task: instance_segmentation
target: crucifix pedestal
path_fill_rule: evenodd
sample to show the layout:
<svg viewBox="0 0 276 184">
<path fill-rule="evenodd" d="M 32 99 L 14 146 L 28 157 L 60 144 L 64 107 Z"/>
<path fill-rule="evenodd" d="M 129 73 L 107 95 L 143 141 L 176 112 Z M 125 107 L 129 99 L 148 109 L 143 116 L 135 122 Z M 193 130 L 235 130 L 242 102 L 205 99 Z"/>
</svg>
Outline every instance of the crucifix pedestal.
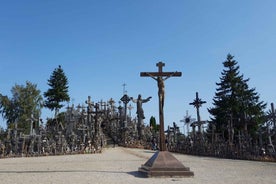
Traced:
<svg viewBox="0 0 276 184">
<path fill-rule="evenodd" d="M 165 91 L 164 81 L 170 77 L 179 77 L 183 74 L 180 72 L 163 72 L 162 69 L 165 64 L 162 62 L 160 62 L 155 65 L 158 67 L 158 72 L 141 72 L 140 75 L 142 77 L 150 77 L 157 81 L 158 88 L 159 106 L 159 112 L 160 134 L 160 151 L 158 151 L 143 165 L 138 170 L 143 173 L 148 177 L 187 177 L 194 176 L 194 173 L 187 167 L 186 167 L 171 154 L 171 153 L 167 151 L 165 142 L 164 125 L 164 113 L 163 109 L 164 105 Z"/>
</svg>

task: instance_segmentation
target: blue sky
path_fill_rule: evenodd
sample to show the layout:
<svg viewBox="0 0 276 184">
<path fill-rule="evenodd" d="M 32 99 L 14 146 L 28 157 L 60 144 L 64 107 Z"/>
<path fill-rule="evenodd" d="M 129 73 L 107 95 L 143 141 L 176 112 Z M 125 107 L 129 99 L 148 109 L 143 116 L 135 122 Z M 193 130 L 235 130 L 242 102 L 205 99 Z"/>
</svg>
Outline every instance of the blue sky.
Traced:
<svg viewBox="0 0 276 184">
<path fill-rule="evenodd" d="M 114 99 L 118 102 L 123 94 L 123 83 L 127 84 L 126 88 L 128 95 L 137 98 L 139 93 L 145 98 L 152 95 L 151 101 L 143 105 L 146 118 L 144 123 L 148 123 L 150 116 L 155 116 L 158 120 L 158 99 L 156 82 L 150 78 L 140 78 L 140 72 L 147 71 L 157 71 L 156 62 L 163 61 L 166 65 L 163 71 L 182 71 L 182 77 L 166 79 L 165 118 L 165 126 L 170 125 L 174 122 L 183 127 L 181 122 L 187 111 L 195 118 L 196 110 L 188 104 L 193 101 L 197 91 L 201 99 L 207 101 L 200 110 L 202 120 L 209 120 L 209 115 L 206 109 L 211 107 L 216 87 L 215 83 L 219 81 L 220 74 L 223 69 L 222 63 L 229 52 L 234 55 L 245 78 L 250 78 L 249 86 L 256 89 L 263 101 L 269 104 L 276 101 L 275 69 L 276 37 L 276 1 L 272 0 L 261 1 L 215 0 L 208 1 L 204 0 L 193 1 L 183 0 L 168 1 L 162 0 L 142 0 L 138 1 L 126 0 L 117 1 L 113 0 L 99 1 L 50 0 L 46 1 L 27 0 L 23 1 L 0 1 L 0 93 L 11 96 L 10 91 L 15 84 L 25 84 L 26 80 L 36 84 L 43 94 L 48 88 L 47 81 L 54 69 L 61 65 L 69 81 L 69 93 L 75 105 L 84 103 L 88 95 L 95 101 Z M 42 114 L 43 118 L 50 117 L 54 114 L 45 109 Z M 5 127 L 5 120 L 0 117 L 0 126 Z M 131 111 L 134 118 L 136 109 Z"/>
</svg>

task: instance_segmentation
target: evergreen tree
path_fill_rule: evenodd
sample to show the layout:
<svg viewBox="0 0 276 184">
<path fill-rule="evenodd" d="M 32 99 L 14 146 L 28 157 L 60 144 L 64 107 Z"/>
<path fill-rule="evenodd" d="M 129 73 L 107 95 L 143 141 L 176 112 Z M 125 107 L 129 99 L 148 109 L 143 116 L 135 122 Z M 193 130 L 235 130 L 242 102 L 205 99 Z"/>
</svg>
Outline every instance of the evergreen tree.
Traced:
<svg viewBox="0 0 276 184">
<path fill-rule="evenodd" d="M 238 63 L 234 60 L 234 56 L 228 54 L 226 61 L 222 62 L 225 69 L 221 72 L 220 82 L 215 84 L 218 86 L 216 90 L 215 96 L 213 99 L 213 103 L 214 107 L 207 110 L 212 116 L 212 122 L 216 127 L 217 132 L 228 134 L 229 130 L 230 122 L 234 131 L 241 131 L 245 133 L 249 133 L 252 135 L 256 132 L 256 128 L 260 123 L 260 119 L 264 113 L 263 111 L 266 105 L 263 101 L 259 101 L 259 97 L 258 93 L 256 93 L 254 88 L 249 88 L 248 83 L 249 79 L 244 79 L 243 75 L 240 74 L 239 69 Z"/>
<path fill-rule="evenodd" d="M 155 117 L 151 116 L 150 121 L 150 125 L 151 129 L 155 132 L 159 131 L 159 124 L 156 123 L 156 121 Z"/>
<path fill-rule="evenodd" d="M 17 124 L 18 128 L 23 129 L 24 133 L 29 133 L 30 127 L 30 119 L 32 116 L 37 119 L 35 122 L 34 127 L 38 125 L 38 119 L 41 113 L 41 110 L 43 106 L 43 100 L 41 95 L 40 94 L 40 90 L 38 90 L 36 85 L 31 83 L 31 82 L 26 81 L 26 86 L 22 85 L 16 85 L 12 88 L 11 93 L 12 91 L 12 98 L 7 97 L 9 96 L 4 96 L 0 93 L 0 112 L 5 119 L 7 120 L 7 124 L 9 128 L 10 128 L 14 127 L 14 123 L 17 122 Z"/>
<path fill-rule="evenodd" d="M 45 107 L 49 108 L 52 112 L 54 109 L 55 113 L 55 117 L 56 117 L 59 110 L 61 107 L 65 106 L 60 103 L 67 101 L 67 103 L 70 99 L 68 92 L 68 80 L 63 70 L 59 64 L 59 67 L 54 70 L 48 81 L 48 85 L 51 87 L 44 93 L 44 97 L 46 98 L 45 105 Z"/>
</svg>

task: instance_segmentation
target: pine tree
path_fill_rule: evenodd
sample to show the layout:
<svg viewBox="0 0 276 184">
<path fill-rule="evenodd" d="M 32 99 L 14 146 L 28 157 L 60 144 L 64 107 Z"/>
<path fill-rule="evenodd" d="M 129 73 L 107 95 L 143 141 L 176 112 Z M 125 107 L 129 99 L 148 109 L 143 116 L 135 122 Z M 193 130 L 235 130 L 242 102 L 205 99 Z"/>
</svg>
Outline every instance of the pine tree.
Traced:
<svg viewBox="0 0 276 184">
<path fill-rule="evenodd" d="M 234 132 L 239 131 L 253 135 L 256 131 L 257 126 L 260 124 L 260 119 L 264 113 L 264 109 L 266 105 L 263 101 L 259 101 L 259 95 L 255 92 L 255 88 L 249 88 L 248 83 L 249 79 L 244 79 L 244 76 L 240 74 L 239 69 L 238 63 L 234 60 L 234 56 L 228 54 L 226 61 L 222 62 L 225 69 L 221 72 L 220 82 L 215 84 L 218 86 L 216 90 L 215 96 L 213 99 L 213 103 L 214 107 L 207 110 L 212 116 L 212 122 L 216 127 L 217 132 L 228 134 L 230 125 Z"/>
<path fill-rule="evenodd" d="M 156 122 L 156 121 L 155 117 L 151 116 L 150 121 L 150 125 L 151 129 L 155 132 L 159 131 L 159 126 Z"/>
<path fill-rule="evenodd" d="M 71 100 L 70 99 L 68 92 L 68 80 L 63 70 L 59 64 L 59 67 L 54 70 L 48 81 L 48 85 L 51 87 L 44 93 L 44 97 L 46 98 L 45 103 L 45 107 L 49 108 L 52 112 L 54 109 L 55 113 L 55 117 L 57 116 L 59 109 L 63 107 L 64 105 L 60 103 L 67 101 Z"/>
</svg>

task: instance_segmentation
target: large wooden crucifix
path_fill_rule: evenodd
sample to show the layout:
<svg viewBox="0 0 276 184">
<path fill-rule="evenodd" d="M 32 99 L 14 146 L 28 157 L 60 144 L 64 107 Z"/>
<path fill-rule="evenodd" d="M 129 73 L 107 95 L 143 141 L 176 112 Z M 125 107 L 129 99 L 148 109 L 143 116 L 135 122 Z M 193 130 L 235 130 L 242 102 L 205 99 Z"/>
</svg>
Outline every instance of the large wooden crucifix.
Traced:
<svg viewBox="0 0 276 184">
<path fill-rule="evenodd" d="M 158 72 L 141 72 L 140 75 L 142 77 L 150 77 L 157 81 L 158 88 L 159 106 L 159 114 L 160 132 L 160 151 L 166 151 L 165 139 L 164 130 L 164 113 L 163 109 L 164 107 L 165 89 L 164 81 L 169 78 L 172 77 L 179 77 L 183 74 L 180 72 L 163 72 L 163 70 L 162 70 L 165 65 L 166 64 L 162 62 L 158 62 L 156 65 L 158 68 Z"/>
</svg>

